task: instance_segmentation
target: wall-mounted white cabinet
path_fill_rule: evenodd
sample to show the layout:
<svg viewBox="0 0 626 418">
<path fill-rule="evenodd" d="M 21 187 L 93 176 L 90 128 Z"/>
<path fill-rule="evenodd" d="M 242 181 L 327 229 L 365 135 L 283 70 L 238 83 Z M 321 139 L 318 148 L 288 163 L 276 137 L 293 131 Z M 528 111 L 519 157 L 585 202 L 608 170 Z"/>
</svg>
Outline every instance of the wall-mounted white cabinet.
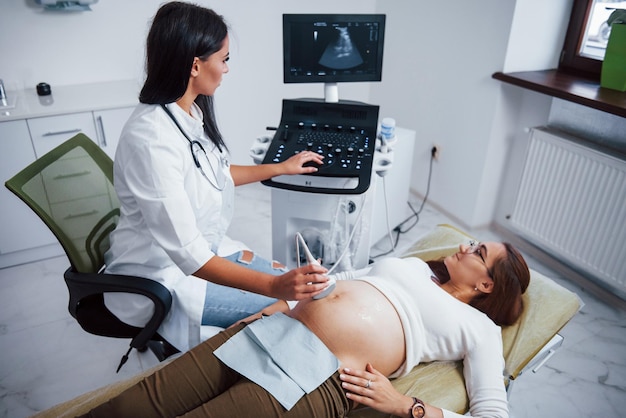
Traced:
<svg viewBox="0 0 626 418">
<path fill-rule="evenodd" d="M 101 147 L 113 159 L 122 128 L 134 109 L 136 101 L 136 90 L 129 87 L 129 82 L 120 82 L 55 89 L 54 104 L 39 108 L 39 101 L 34 91 L 19 92 L 16 108 L 2 113 L 0 108 L 0 178 L 2 185 L 0 189 L 0 268 L 64 254 L 62 249 L 55 237 L 37 216 L 22 202 L 4 186 L 4 182 L 35 160 L 78 133 L 84 133 Z M 75 98 L 80 91 L 80 100 Z M 112 99 L 111 93 L 118 93 Z"/>
</svg>

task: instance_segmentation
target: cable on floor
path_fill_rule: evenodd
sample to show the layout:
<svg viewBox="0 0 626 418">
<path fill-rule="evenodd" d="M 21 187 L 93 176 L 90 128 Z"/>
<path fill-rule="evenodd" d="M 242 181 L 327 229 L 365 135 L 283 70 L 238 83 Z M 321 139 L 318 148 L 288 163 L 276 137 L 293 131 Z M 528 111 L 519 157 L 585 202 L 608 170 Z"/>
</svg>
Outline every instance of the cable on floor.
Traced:
<svg viewBox="0 0 626 418">
<path fill-rule="evenodd" d="M 388 224 L 388 235 L 392 248 L 386 252 L 372 256 L 370 256 L 370 260 L 372 260 L 390 254 L 395 251 L 399 241 L 400 235 L 408 232 L 418 224 L 419 220 L 419 216 L 423 210 L 428 198 L 430 191 L 432 175 L 433 162 L 435 158 L 435 154 L 431 151 L 431 156 L 429 164 L 429 170 L 427 182 L 427 189 L 421 204 L 419 210 L 415 210 L 411 203 L 407 201 L 407 203 L 413 213 L 394 228 L 391 231 Z M 406 223 L 414 219 L 414 221 L 411 225 L 404 229 L 403 228 Z M 385 196 L 385 207 L 387 211 L 388 203 L 386 197 L 386 189 L 384 186 Z M 392 236 L 392 232 L 396 232 L 395 242 Z"/>
</svg>

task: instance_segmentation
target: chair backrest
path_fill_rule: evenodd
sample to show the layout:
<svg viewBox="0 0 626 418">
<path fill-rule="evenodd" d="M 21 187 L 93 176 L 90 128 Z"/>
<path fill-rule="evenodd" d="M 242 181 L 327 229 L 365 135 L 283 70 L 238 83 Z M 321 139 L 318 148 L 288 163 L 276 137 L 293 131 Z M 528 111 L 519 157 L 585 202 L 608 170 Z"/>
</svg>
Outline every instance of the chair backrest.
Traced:
<svg viewBox="0 0 626 418">
<path fill-rule="evenodd" d="M 94 273 L 99 271 L 103 265 L 103 254 L 109 247 L 108 234 L 114 229 L 119 217 L 119 203 L 113 187 L 113 163 L 106 153 L 84 134 L 77 134 L 32 163 L 6 182 L 6 187 L 26 203 L 43 221 L 50 229 L 59 241 L 76 271 L 84 273 Z"/>
</svg>

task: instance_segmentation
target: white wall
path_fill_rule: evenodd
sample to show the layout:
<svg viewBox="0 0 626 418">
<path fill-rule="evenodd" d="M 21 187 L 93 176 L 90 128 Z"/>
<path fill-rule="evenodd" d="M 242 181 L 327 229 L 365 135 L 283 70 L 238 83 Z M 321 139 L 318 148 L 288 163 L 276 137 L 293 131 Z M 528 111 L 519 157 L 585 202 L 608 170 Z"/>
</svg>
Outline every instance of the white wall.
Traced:
<svg viewBox="0 0 626 418">
<path fill-rule="evenodd" d="M 136 79 L 141 86 L 143 79 L 145 37 L 152 17 L 164 0 L 101 0 L 93 6 L 91 12 L 69 13 L 44 12 L 30 0 L 1 0 L 0 5 L 0 76 L 8 90 L 27 87 L 32 88 L 41 81 L 49 83 L 54 91 L 55 86 L 115 80 Z M 230 70 L 216 94 L 216 107 L 219 123 L 236 163 L 252 163 L 247 153 L 255 137 L 265 133 L 265 126 L 278 124 L 281 112 L 281 99 L 286 98 L 309 97 L 323 97 L 323 87 L 319 85 L 284 85 L 282 79 L 282 13 L 347 13 L 351 12 L 370 13 L 374 12 L 375 0 L 317 0 L 313 2 L 297 2 L 286 0 L 258 1 L 242 0 L 214 1 L 196 0 L 197 4 L 213 8 L 225 18 L 231 27 L 231 51 Z M 369 86 L 366 82 L 340 87 L 340 95 L 356 100 L 368 101 Z"/>
<path fill-rule="evenodd" d="M 573 0 L 517 0 L 504 66 L 502 71 L 507 72 L 539 70 L 557 68 L 558 62 L 570 16 Z"/>
<path fill-rule="evenodd" d="M 265 126 L 278 124 L 282 98 L 323 97 L 321 85 L 286 85 L 282 83 L 282 13 L 326 12 L 331 13 L 387 13 L 387 23 L 383 78 L 381 83 L 340 84 L 340 97 L 381 105 L 381 116 L 396 117 L 398 125 L 417 131 L 412 189 L 425 194 L 430 150 L 434 143 L 441 147 L 441 157 L 434 167 L 430 201 L 468 227 L 478 227 L 491 223 L 507 155 L 520 130 L 519 107 L 526 102 L 520 89 L 508 87 L 490 77 L 494 71 L 550 68 L 555 66 L 563 23 L 568 21 L 571 0 L 544 1 L 540 0 L 449 0 L 445 2 L 404 0 L 319 0 L 315 2 L 231 0 L 218 1 L 197 0 L 199 4 L 215 8 L 232 25 L 230 70 L 216 95 L 218 116 L 221 128 L 237 163 L 249 163 L 248 150 L 253 139 L 264 132 Z M 8 87 L 31 87 L 44 80 L 53 86 L 113 80 L 143 78 L 143 48 L 150 19 L 162 0 L 100 0 L 89 13 L 67 14 L 44 13 L 29 0 L 1 0 L 0 5 L 0 76 Z M 539 95 L 531 98 L 540 108 L 549 98 Z"/>
<path fill-rule="evenodd" d="M 516 187 L 503 181 L 512 173 L 518 175 L 521 169 L 528 135 L 525 128 L 547 124 L 552 97 L 510 86 L 494 80 L 496 88 L 494 112 L 487 151 L 487 164 L 484 168 L 471 225 L 484 225 L 493 222 L 496 212 L 507 202 L 513 200 Z M 544 70 L 558 67 L 558 60 L 563 43 L 570 15 L 572 0 L 518 0 L 516 3 L 503 65 L 501 71 L 506 72 Z"/>
<path fill-rule="evenodd" d="M 491 78 L 491 73 L 503 69 L 515 2 L 494 0 L 452 0 L 444 2 L 378 2 L 378 10 L 388 13 L 389 35 L 386 40 L 384 85 L 372 87 L 372 101 L 383 103 L 384 114 L 396 117 L 399 125 L 416 130 L 417 136 L 412 183 L 413 188 L 423 195 L 426 190 L 429 159 L 432 146 L 436 143 L 441 149 L 439 161 L 435 162 L 429 200 L 464 224 L 471 227 L 489 224 L 497 187 L 490 186 L 490 194 L 480 196 L 481 183 L 499 178 L 499 172 L 492 173 L 492 168 L 500 169 L 498 158 L 502 151 L 492 155 L 493 147 L 491 135 L 500 87 L 500 83 Z M 487 200 L 490 206 L 483 213 L 478 211 L 482 199 Z"/>
<path fill-rule="evenodd" d="M 626 149 L 626 119 L 618 116 L 521 88 L 503 84 L 501 88 L 499 114 L 495 119 L 508 120 L 503 124 L 502 137 L 507 139 L 507 155 L 504 160 L 507 164 L 499 190 L 496 211 L 493 217 L 495 223 L 508 228 L 508 216 L 512 213 L 515 203 L 516 192 L 520 181 L 529 137 L 528 128 L 547 125 L 594 142 L 605 149 L 621 150 L 623 156 Z M 558 53 L 562 46 L 572 4 L 572 0 L 554 0 L 548 3 L 541 0 L 518 0 L 504 70 L 505 72 L 539 70 L 558 67 Z M 539 16 L 534 12 L 541 7 L 544 12 Z M 532 48 L 538 44 L 544 45 L 544 48 Z"/>
<path fill-rule="evenodd" d="M 44 80 L 53 86 L 135 78 L 140 76 L 143 64 L 143 46 L 149 18 L 160 1 L 145 0 L 138 2 L 129 2 L 121 0 L 103 0 L 93 6 L 94 12 L 61 13 L 45 12 L 31 0 L 3 0 L 0 4 L 0 76 L 8 87 L 33 87 Z"/>
</svg>

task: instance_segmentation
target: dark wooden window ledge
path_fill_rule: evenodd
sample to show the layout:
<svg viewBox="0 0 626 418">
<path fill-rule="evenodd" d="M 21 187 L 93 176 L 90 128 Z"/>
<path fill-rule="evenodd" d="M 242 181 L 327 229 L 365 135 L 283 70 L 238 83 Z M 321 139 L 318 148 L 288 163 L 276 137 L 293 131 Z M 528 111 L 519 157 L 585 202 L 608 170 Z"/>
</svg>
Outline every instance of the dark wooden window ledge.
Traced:
<svg viewBox="0 0 626 418">
<path fill-rule="evenodd" d="M 507 73 L 497 72 L 492 75 L 493 78 L 507 83 L 589 107 L 626 118 L 626 93 L 600 87 L 599 81 L 578 76 L 556 70 L 544 70 L 542 71 L 532 71 Z"/>
</svg>

